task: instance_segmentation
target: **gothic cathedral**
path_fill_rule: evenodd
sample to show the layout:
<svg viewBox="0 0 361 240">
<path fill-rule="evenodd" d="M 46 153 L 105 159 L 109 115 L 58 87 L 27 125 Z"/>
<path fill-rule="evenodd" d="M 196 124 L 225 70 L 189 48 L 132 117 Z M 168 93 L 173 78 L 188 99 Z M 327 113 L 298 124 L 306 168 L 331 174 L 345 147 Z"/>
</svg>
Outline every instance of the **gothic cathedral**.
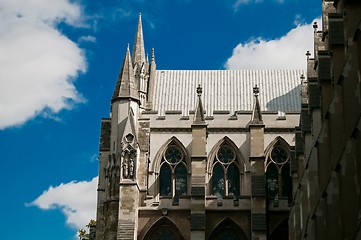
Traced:
<svg viewBox="0 0 361 240">
<path fill-rule="evenodd" d="M 128 45 L 111 101 L 111 117 L 102 119 L 101 128 L 96 240 L 137 239 L 245 239 L 288 239 L 289 231 L 288 223 L 292 200 L 292 173 L 298 171 L 295 161 L 295 126 L 299 125 L 301 105 L 300 80 L 305 72 L 301 70 L 157 70 L 154 49 L 149 62 L 145 50 L 141 17 L 140 15 L 132 53 Z"/>
</svg>

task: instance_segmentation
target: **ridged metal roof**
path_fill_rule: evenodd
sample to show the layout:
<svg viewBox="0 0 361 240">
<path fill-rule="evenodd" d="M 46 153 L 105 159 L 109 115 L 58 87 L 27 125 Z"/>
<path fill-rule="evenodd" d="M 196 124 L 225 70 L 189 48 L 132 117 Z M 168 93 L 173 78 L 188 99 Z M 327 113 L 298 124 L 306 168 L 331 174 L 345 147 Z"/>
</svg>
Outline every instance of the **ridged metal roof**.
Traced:
<svg viewBox="0 0 361 240">
<path fill-rule="evenodd" d="M 196 89 L 199 83 L 203 89 L 202 99 L 204 108 L 207 116 L 212 116 L 214 111 L 229 111 L 233 113 L 236 111 L 251 111 L 253 106 L 253 87 L 257 84 L 260 90 L 259 97 L 260 105 L 262 111 L 272 111 L 293 112 L 300 111 L 300 75 L 306 72 L 302 70 L 157 70 L 155 83 L 153 103 L 153 109 L 158 111 L 158 115 L 164 115 L 166 111 L 182 111 L 182 115 L 189 115 L 189 111 L 195 110 L 196 96 L 197 98 Z"/>
</svg>

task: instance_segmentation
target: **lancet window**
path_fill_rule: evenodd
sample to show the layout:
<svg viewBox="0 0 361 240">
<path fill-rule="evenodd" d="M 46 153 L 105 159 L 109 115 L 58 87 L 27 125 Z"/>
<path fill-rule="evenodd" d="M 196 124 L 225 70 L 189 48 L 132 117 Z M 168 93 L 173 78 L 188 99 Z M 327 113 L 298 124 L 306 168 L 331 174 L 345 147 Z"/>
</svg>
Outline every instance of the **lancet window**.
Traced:
<svg viewBox="0 0 361 240">
<path fill-rule="evenodd" d="M 181 149 L 176 145 L 169 145 L 163 155 L 161 162 L 160 171 L 160 196 L 166 196 L 178 198 L 183 195 L 187 195 L 188 175 L 188 168 L 185 155 Z"/>
<path fill-rule="evenodd" d="M 212 187 L 211 188 L 211 193 L 219 198 L 226 196 L 240 196 L 240 170 L 235 151 L 230 147 L 226 145 L 222 145 L 219 149 L 213 161 L 213 168 L 211 182 Z"/>
</svg>

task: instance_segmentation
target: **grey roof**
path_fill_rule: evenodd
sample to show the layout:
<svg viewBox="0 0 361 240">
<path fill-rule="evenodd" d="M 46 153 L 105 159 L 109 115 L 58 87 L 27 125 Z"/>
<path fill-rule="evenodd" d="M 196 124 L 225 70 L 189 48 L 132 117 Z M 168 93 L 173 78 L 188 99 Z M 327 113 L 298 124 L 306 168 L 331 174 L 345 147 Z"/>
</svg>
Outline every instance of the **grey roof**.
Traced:
<svg viewBox="0 0 361 240">
<path fill-rule="evenodd" d="M 230 111 L 231 114 L 237 111 L 251 111 L 253 106 L 253 87 L 257 84 L 260 91 L 259 96 L 260 106 L 262 111 L 299 112 L 301 107 L 300 96 L 300 78 L 301 74 L 305 74 L 305 70 L 157 70 L 155 84 L 153 99 L 153 109 L 158 111 L 158 115 L 164 115 L 166 111 L 182 111 L 182 115 L 188 115 L 190 111 L 195 110 L 196 98 L 197 96 L 196 89 L 199 83 L 203 89 L 202 99 L 205 111 L 207 116 L 212 116 L 214 111 Z"/>
</svg>

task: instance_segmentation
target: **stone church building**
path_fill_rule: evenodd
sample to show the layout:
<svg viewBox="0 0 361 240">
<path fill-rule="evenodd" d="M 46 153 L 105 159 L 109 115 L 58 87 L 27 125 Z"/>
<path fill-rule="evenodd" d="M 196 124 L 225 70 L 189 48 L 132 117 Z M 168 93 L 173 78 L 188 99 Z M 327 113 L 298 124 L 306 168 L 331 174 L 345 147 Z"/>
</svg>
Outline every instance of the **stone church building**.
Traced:
<svg viewBox="0 0 361 240">
<path fill-rule="evenodd" d="M 305 72 L 299 70 L 157 70 L 154 49 L 149 62 L 145 49 L 140 15 L 132 54 L 128 45 L 122 67 L 112 96 L 110 117 L 101 120 L 100 157 L 96 233 L 96 240 L 135 239 L 273 239 L 277 240 L 288 239 L 289 231 L 288 225 L 292 199 L 292 173 L 298 170 L 295 161 L 295 126 L 299 125 L 301 105 L 301 79 Z"/>
<path fill-rule="evenodd" d="M 289 239 L 302 239 L 361 240 L 361 0 L 322 0 L 322 23 L 314 23 L 314 47 L 312 57 L 307 53 L 307 75 L 302 81 L 302 89 L 300 125 L 296 129 L 295 159 L 299 170 L 293 173 L 294 189 L 294 198 L 290 213 L 289 234 Z"/>
</svg>

